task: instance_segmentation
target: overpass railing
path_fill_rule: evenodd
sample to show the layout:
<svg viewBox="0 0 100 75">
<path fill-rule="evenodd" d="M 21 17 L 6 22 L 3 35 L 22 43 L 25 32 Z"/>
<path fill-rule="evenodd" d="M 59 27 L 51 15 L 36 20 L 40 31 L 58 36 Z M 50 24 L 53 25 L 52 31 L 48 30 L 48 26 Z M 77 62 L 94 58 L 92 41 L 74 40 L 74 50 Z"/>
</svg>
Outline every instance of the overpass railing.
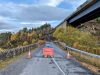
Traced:
<svg viewBox="0 0 100 75">
<path fill-rule="evenodd" d="M 37 44 L 32 44 L 30 45 L 24 46 L 16 48 L 10 49 L 5 50 L 4 52 L 0 52 L 0 61 L 6 60 L 8 58 L 12 58 L 23 53 L 33 49 L 37 47 Z"/>
</svg>

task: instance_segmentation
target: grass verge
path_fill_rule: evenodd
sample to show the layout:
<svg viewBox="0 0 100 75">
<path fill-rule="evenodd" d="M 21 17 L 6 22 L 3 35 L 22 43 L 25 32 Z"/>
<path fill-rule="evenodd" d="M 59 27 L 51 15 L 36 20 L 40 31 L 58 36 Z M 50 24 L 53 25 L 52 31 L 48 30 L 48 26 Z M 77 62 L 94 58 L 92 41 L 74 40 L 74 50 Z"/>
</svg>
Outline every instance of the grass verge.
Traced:
<svg viewBox="0 0 100 75">
<path fill-rule="evenodd" d="M 85 67 L 92 71 L 93 72 L 97 74 L 100 74 L 100 60 L 96 58 L 92 58 L 88 56 L 79 54 L 79 53 L 74 52 L 70 51 L 70 54 L 78 60 L 79 63 L 80 61 L 80 65 L 81 64 Z"/>
</svg>

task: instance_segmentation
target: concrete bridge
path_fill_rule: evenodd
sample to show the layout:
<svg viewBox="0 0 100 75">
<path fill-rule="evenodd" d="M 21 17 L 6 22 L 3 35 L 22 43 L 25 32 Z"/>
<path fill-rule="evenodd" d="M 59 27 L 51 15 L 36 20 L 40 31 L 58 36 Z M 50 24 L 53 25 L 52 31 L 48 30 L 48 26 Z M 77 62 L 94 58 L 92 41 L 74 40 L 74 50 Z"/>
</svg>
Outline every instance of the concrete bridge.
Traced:
<svg viewBox="0 0 100 75">
<path fill-rule="evenodd" d="M 82 25 L 81 24 L 96 18 L 99 17 L 100 17 L 100 0 L 87 0 L 87 1 L 77 8 L 78 9 L 74 12 L 63 21 L 56 27 L 64 27 L 64 29 L 66 25 L 70 24 L 75 27 L 80 26 L 78 25 Z"/>
</svg>

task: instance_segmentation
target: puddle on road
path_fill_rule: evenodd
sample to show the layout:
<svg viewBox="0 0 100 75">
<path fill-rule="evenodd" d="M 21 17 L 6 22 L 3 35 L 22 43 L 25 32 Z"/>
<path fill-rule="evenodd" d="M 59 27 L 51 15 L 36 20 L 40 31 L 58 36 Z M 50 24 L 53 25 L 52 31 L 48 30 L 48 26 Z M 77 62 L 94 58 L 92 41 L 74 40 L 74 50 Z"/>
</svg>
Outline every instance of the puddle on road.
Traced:
<svg viewBox="0 0 100 75">
<path fill-rule="evenodd" d="M 51 68 L 55 69 L 57 67 L 54 66 Z"/>
</svg>

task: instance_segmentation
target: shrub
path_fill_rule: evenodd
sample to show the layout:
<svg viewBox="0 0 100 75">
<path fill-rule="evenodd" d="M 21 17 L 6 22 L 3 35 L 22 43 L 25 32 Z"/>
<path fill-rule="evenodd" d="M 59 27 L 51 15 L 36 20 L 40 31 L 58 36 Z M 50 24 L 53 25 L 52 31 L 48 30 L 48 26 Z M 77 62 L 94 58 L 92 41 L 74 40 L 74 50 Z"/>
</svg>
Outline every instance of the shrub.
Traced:
<svg viewBox="0 0 100 75">
<path fill-rule="evenodd" d="M 43 40 L 38 40 L 38 43 L 41 45 L 45 44 L 45 41 Z"/>
<path fill-rule="evenodd" d="M 29 42 L 25 41 L 23 42 L 23 46 L 28 45 L 28 43 Z"/>
<path fill-rule="evenodd" d="M 54 37 L 58 40 L 66 43 L 66 45 L 71 46 L 75 48 L 79 48 L 78 49 L 93 53 L 98 54 L 100 53 L 100 47 L 97 47 L 96 44 L 98 40 L 96 37 L 91 34 L 87 32 L 80 31 L 79 29 L 69 26 L 67 26 L 66 31 L 65 33 L 63 28 L 60 28 L 56 29 L 54 33 L 53 34 Z M 94 48 L 96 49 L 93 49 Z"/>
<path fill-rule="evenodd" d="M 3 52 L 5 50 L 1 48 L 0 47 L 0 52 Z"/>
<path fill-rule="evenodd" d="M 32 41 L 32 44 L 36 43 L 36 40 L 34 38 Z"/>
</svg>

